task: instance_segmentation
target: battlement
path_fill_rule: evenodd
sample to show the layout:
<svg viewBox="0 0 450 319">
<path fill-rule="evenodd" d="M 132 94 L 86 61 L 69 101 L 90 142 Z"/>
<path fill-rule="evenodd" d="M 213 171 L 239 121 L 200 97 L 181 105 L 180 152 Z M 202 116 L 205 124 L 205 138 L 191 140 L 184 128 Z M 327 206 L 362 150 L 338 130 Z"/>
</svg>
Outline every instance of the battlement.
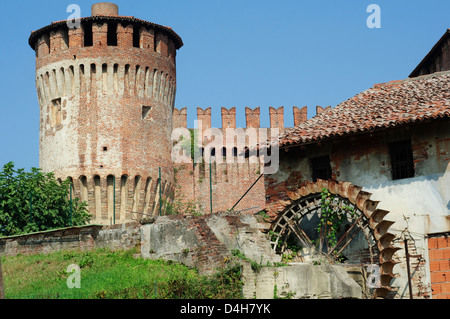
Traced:
<svg viewBox="0 0 450 319">
<path fill-rule="evenodd" d="M 35 50 L 37 59 L 43 58 L 52 55 L 62 53 L 66 51 L 75 51 L 81 48 L 91 48 L 96 51 L 110 47 L 128 49 L 132 48 L 141 49 L 154 54 L 175 59 L 176 50 L 183 46 L 181 38 L 170 28 L 159 25 L 132 17 L 118 15 L 118 7 L 111 3 L 97 3 L 92 6 L 92 16 L 79 19 L 80 27 L 69 28 L 67 21 L 58 21 L 51 24 L 32 33 L 29 39 L 29 45 Z"/>
<path fill-rule="evenodd" d="M 270 128 L 277 128 L 281 131 L 285 128 L 284 113 L 285 115 L 284 108 L 285 107 L 281 106 L 277 108 L 269 107 L 270 124 Z M 236 107 L 227 108 L 223 107 L 221 109 L 221 117 L 222 129 L 231 128 L 236 128 Z M 260 128 L 261 118 L 260 107 L 253 108 L 245 107 L 246 124 L 246 128 Z M 173 115 L 173 128 L 187 128 L 187 108 L 185 107 L 180 109 L 174 108 Z M 203 130 L 211 127 L 211 106 L 205 109 L 197 108 L 197 120 L 201 121 Z M 307 120 L 307 113 L 308 109 L 307 106 L 300 107 L 294 106 L 293 110 L 294 126 L 299 125 Z M 318 115 L 331 109 L 331 106 L 324 107 L 320 106 L 316 106 L 316 114 Z"/>
</svg>

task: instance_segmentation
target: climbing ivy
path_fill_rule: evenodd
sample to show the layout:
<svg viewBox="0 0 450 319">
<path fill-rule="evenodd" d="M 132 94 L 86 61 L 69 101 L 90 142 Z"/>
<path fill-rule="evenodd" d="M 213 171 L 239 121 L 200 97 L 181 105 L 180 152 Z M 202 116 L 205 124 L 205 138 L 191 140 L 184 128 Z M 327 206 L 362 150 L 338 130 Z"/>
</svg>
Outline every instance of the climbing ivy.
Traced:
<svg viewBox="0 0 450 319">
<path fill-rule="evenodd" d="M 353 206 L 342 205 L 339 201 L 338 198 L 327 189 L 323 187 L 321 194 L 320 208 L 321 214 L 316 230 L 320 236 L 317 242 L 322 238 L 326 239 L 325 243 L 328 249 L 330 249 L 336 246 L 338 241 L 338 236 L 343 222 L 344 222 L 346 214 L 349 213 L 352 218 L 356 218 L 357 214 Z M 342 256 L 337 256 L 338 260 Z"/>
</svg>

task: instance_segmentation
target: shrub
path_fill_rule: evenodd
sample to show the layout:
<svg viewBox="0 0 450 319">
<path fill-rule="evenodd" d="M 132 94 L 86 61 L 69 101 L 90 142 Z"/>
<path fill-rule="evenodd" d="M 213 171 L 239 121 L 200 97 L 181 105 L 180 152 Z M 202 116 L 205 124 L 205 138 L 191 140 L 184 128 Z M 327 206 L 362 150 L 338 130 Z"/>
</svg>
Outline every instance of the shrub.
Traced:
<svg viewBox="0 0 450 319">
<path fill-rule="evenodd" d="M 44 173 L 36 168 L 32 168 L 30 172 L 25 172 L 24 169 L 15 169 L 13 161 L 6 164 L 0 172 L 0 235 L 7 236 L 39 231 L 69 226 L 70 225 L 84 225 L 90 220 L 90 216 L 86 209 L 87 203 L 81 202 L 78 198 L 74 198 L 71 204 L 69 198 L 70 184 L 70 180 L 65 180 L 61 184 L 56 181 L 53 173 Z"/>
</svg>

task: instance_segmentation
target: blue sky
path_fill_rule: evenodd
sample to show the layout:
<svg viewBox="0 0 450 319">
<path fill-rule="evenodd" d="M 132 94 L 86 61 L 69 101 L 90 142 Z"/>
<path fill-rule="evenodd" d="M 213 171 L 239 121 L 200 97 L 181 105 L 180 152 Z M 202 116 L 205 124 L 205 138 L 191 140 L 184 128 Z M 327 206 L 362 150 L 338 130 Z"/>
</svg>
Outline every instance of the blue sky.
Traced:
<svg viewBox="0 0 450 319">
<path fill-rule="evenodd" d="M 181 36 L 185 45 L 179 50 L 177 58 L 177 87 L 176 108 L 188 107 L 188 123 L 193 126 L 197 107 L 212 107 L 213 116 L 212 125 L 221 127 L 220 107 L 237 107 L 237 126 L 245 126 L 245 107 L 261 107 L 261 126 L 269 126 L 269 107 L 285 106 L 285 126 L 293 126 L 292 106 L 309 106 L 308 117 L 314 116 L 316 105 L 335 106 L 376 83 L 407 78 L 409 74 L 450 26 L 450 0 L 415 1 L 397 0 L 382 1 L 344 0 L 340 1 L 262 0 L 166 0 L 162 1 L 136 0 L 116 0 L 121 15 L 132 16 L 171 27 Z M 43 0 L 39 1 L 2 1 L 0 66 L 1 70 L 0 83 L 1 93 L 0 112 L 0 166 L 13 160 L 17 167 L 39 167 L 39 113 L 34 80 L 35 72 L 35 55 L 27 42 L 31 31 L 68 17 L 67 6 L 72 3 L 80 5 L 83 16 L 90 16 L 90 6 L 97 1 L 79 0 Z M 367 6 L 373 3 L 381 7 L 381 29 L 369 29 L 365 23 L 369 15 L 366 11 Z"/>
</svg>

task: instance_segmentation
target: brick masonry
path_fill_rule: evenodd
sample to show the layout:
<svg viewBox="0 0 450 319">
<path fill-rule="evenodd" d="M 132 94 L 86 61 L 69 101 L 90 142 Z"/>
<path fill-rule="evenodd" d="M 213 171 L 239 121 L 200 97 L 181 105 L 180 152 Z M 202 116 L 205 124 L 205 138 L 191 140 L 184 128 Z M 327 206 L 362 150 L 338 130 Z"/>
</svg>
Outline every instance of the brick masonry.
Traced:
<svg viewBox="0 0 450 319">
<path fill-rule="evenodd" d="M 107 247 L 113 249 L 131 249 L 140 245 L 140 223 L 123 223 L 125 224 L 109 226 L 92 225 L 76 227 L 72 227 L 29 234 L 0 238 L 0 255 L 10 256 L 14 256 L 18 254 L 43 254 L 66 250 L 84 250 L 88 251 L 97 248 Z"/>
<path fill-rule="evenodd" d="M 56 22 L 31 34 L 29 43 L 36 53 L 36 85 L 40 111 L 40 167 L 43 171 L 55 173 L 56 178 L 73 180 L 75 195 L 88 202 L 95 223 L 110 224 L 115 216 L 116 222 L 126 222 L 133 219 L 132 212 L 154 213 L 158 203 L 160 188 L 165 197 L 171 197 L 174 187 L 173 166 L 170 160 L 171 148 L 170 138 L 172 127 L 172 117 L 176 88 L 176 50 L 183 44 L 172 29 L 129 17 L 119 16 L 117 5 L 101 3 L 93 6 L 93 16 L 81 19 L 81 28 L 68 29 L 66 23 Z M 162 180 L 158 181 L 160 167 L 162 172 Z"/>
<path fill-rule="evenodd" d="M 119 15 L 119 7 L 110 3 L 99 3 L 92 6 L 92 17 L 81 18 L 81 28 L 68 29 L 65 21 L 55 22 L 32 33 L 28 42 L 36 54 L 36 85 L 40 111 L 40 168 L 47 172 L 53 171 L 59 180 L 70 179 L 73 183 L 75 195 L 87 203 L 95 223 L 106 224 L 129 222 L 136 218 L 135 212 L 157 216 L 159 204 L 159 193 L 166 200 L 179 195 L 182 201 L 198 203 L 206 212 L 210 209 L 209 165 L 174 165 L 171 159 L 172 144 L 171 135 L 173 128 L 186 127 L 186 109 L 174 109 L 176 90 L 176 51 L 183 45 L 181 40 L 171 28 L 158 25 L 146 21 Z M 257 179 L 261 170 L 258 163 L 249 164 L 248 160 L 244 163 L 212 165 L 213 211 L 230 209 Z M 264 208 L 264 179 L 262 178 L 236 209 Z M 270 108 L 270 127 L 284 130 L 284 107 Z M 236 127 L 236 108 L 222 108 L 222 129 Z M 246 108 L 247 128 L 260 128 L 260 108 Z M 211 127 L 211 108 L 204 109 L 198 108 L 198 119 L 203 125 L 203 130 Z M 307 120 L 307 109 L 294 107 L 294 121 L 297 125 Z M 230 148 L 226 156 L 233 156 Z M 159 180 L 159 168 L 162 176 Z"/>
<path fill-rule="evenodd" d="M 450 238 L 448 233 L 435 236 L 428 238 L 428 249 L 431 279 L 432 299 L 450 299 Z"/>
<path fill-rule="evenodd" d="M 252 143 L 247 135 L 244 148 L 241 148 L 234 136 L 226 135 L 233 132 L 226 129 L 240 129 L 249 136 L 252 129 L 259 144 L 264 139 L 258 129 L 265 129 L 268 139 L 273 134 L 272 130 L 276 128 L 281 135 L 284 131 L 284 107 L 275 108 L 270 106 L 270 128 L 260 128 L 260 108 L 251 109 L 247 107 L 245 111 L 246 117 L 246 128 L 236 128 L 236 108 L 221 108 L 222 116 L 222 127 L 218 129 L 222 136 L 221 147 L 214 148 L 215 157 L 212 161 L 210 175 L 210 166 L 207 159 L 202 163 L 194 163 L 193 159 L 189 163 L 175 164 L 176 198 L 185 203 L 196 203 L 204 212 L 210 212 L 210 193 L 212 188 L 212 208 L 213 212 L 230 210 L 250 188 L 256 182 L 241 202 L 236 206 L 234 210 L 243 210 L 248 209 L 254 212 L 265 208 L 265 195 L 264 184 L 265 176 L 259 177 L 263 171 L 264 165 L 256 152 L 249 151 L 245 157 L 245 147 L 251 148 Z M 197 120 L 202 131 L 199 135 L 203 138 L 202 145 L 206 146 L 215 140 L 204 138 L 206 129 L 211 128 L 211 108 L 197 108 Z M 173 128 L 187 128 L 187 108 L 178 109 L 174 108 Z M 298 108 L 294 105 L 293 109 L 295 126 L 307 120 L 307 107 Z M 236 147 L 238 151 L 234 151 L 229 145 Z M 242 160 L 237 158 L 243 156 Z M 204 152 L 208 152 L 207 147 Z"/>
</svg>

